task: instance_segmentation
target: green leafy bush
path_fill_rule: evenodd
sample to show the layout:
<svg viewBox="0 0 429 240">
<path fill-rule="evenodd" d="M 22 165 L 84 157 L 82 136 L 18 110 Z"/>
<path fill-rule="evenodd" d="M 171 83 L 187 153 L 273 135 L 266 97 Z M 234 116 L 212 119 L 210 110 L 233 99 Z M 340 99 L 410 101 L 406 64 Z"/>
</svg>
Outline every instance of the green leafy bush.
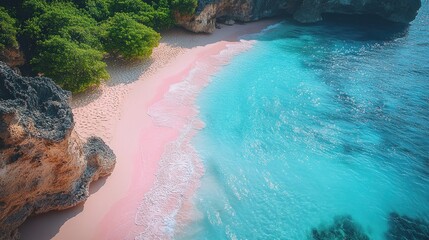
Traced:
<svg viewBox="0 0 429 240">
<path fill-rule="evenodd" d="M 114 0 L 114 2 L 112 6 L 112 12 L 116 13 L 117 12 L 131 13 L 138 14 L 146 13 L 155 11 L 154 10 L 154 9 L 151 5 L 147 3 L 142 0 Z"/>
<path fill-rule="evenodd" d="M 0 8 L 0 51 L 7 47 L 12 47 L 16 48 L 18 47 L 18 43 L 16 37 L 17 33 L 16 20 L 9 15 L 5 8 L 1 7 Z"/>
<path fill-rule="evenodd" d="M 115 0 L 111 8 L 113 13 L 127 13 L 128 15 L 133 17 L 136 21 L 154 29 L 159 30 L 166 29 L 174 25 L 174 22 L 169 8 L 166 2 L 163 2 L 159 4 L 153 3 L 153 6 L 142 0 Z"/>
<path fill-rule="evenodd" d="M 165 7 L 159 7 L 156 12 L 153 19 L 156 24 L 154 24 L 153 28 L 156 30 L 162 30 L 170 28 L 173 26 L 174 26 L 174 20 L 172 16 L 171 11 L 169 8 Z"/>
<path fill-rule="evenodd" d="M 24 33 L 29 38 L 36 41 L 44 41 L 52 36 L 56 35 L 77 43 L 83 43 L 97 49 L 102 49 L 99 38 L 97 22 L 86 14 L 75 7 L 72 3 L 60 2 L 56 2 L 46 6 L 40 10 L 40 14 L 38 14 L 26 21 Z"/>
<path fill-rule="evenodd" d="M 24 21 L 34 16 L 36 16 L 41 14 L 44 12 L 45 12 L 49 5 L 45 0 L 24 0 L 20 10 L 21 20 Z"/>
<path fill-rule="evenodd" d="M 88 12 L 91 17 L 98 21 L 102 21 L 107 19 L 111 16 L 111 12 L 110 10 L 112 6 L 113 2 L 113 0 L 86 0 L 85 3 L 84 9 Z"/>
<path fill-rule="evenodd" d="M 194 13 L 196 8 L 198 5 L 198 0 L 171 0 L 171 6 L 173 10 L 177 11 L 182 14 L 187 14 L 189 15 Z"/>
<path fill-rule="evenodd" d="M 31 63 L 34 67 L 34 69 L 52 78 L 63 88 L 75 92 L 79 92 L 83 91 L 89 87 L 100 84 L 100 80 L 110 78 L 106 70 L 106 65 L 102 60 L 104 55 L 100 51 L 84 46 L 80 46 L 77 44 L 61 37 L 57 36 L 53 36 L 53 37 L 41 43 L 39 53 L 31 61 Z"/>
<path fill-rule="evenodd" d="M 103 56 L 107 53 L 129 59 L 137 59 L 149 57 L 154 47 L 158 45 L 161 36 L 156 32 L 174 26 L 173 13 L 192 14 L 197 6 L 197 0 L 0 0 L 0 49 L 11 46 L 18 47 L 17 36 L 19 36 L 20 46 L 34 71 L 42 73 L 51 78 L 63 87 L 74 92 L 82 91 L 90 86 L 99 84 L 101 80 L 108 78 L 106 65 L 103 61 Z"/>
<path fill-rule="evenodd" d="M 105 37 L 105 49 L 109 52 L 120 55 L 127 59 L 144 58 L 148 57 L 152 54 L 152 49 L 158 45 L 160 39 L 160 35 L 152 29 L 136 21 L 130 16 L 124 13 L 118 13 L 108 20 L 104 26 L 105 32 L 104 39 Z"/>
</svg>

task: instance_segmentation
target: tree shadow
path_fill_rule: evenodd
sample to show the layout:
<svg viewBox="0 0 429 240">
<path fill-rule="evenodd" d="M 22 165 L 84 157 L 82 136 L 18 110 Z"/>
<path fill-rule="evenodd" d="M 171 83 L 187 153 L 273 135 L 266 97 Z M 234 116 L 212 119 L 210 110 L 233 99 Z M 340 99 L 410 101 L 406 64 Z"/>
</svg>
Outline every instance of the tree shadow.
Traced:
<svg viewBox="0 0 429 240">
<path fill-rule="evenodd" d="M 80 93 L 74 93 L 72 96 L 71 106 L 72 108 L 76 108 L 83 107 L 89 104 L 97 99 L 102 96 L 103 91 L 102 88 L 98 87 L 92 87 L 85 91 Z"/>
<path fill-rule="evenodd" d="M 134 82 L 138 80 L 141 75 L 155 62 L 153 58 L 144 59 L 140 60 L 127 60 L 115 58 L 109 58 L 105 60 L 108 65 L 107 69 L 111 77 L 106 83 L 106 86 L 115 86 L 120 84 L 124 84 L 126 85 Z"/>
</svg>

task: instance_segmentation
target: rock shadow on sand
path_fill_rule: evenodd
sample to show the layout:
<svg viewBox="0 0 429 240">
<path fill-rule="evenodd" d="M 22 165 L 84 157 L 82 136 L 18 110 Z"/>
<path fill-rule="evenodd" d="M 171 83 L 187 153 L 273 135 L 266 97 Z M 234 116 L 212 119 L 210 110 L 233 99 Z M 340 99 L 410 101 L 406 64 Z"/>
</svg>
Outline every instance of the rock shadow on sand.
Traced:
<svg viewBox="0 0 429 240">
<path fill-rule="evenodd" d="M 84 204 L 82 203 L 72 208 L 60 211 L 52 211 L 39 215 L 30 217 L 19 227 L 20 237 L 21 240 L 41 240 L 52 239 L 59 231 L 62 225 L 68 220 L 74 217 L 84 210 Z M 44 222 L 43 226 L 50 226 L 41 228 L 36 227 L 40 225 L 31 224 L 27 224 L 36 220 L 39 222 Z"/>
<path fill-rule="evenodd" d="M 25 240 L 42 240 L 51 239 L 57 234 L 64 223 L 70 219 L 76 216 L 84 210 L 84 206 L 85 202 L 78 205 L 69 209 L 64 210 L 60 211 L 52 211 L 39 215 L 29 217 L 25 223 L 19 227 L 20 236 L 20 239 Z M 107 177 L 102 177 L 96 181 L 91 184 L 89 189 L 90 195 L 95 193 L 105 184 Z M 40 228 L 36 227 L 39 225 L 29 224 L 28 223 L 34 222 L 32 221 L 45 222 L 47 223 L 42 226 L 50 226 L 48 227 Z M 37 231 L 37 235 L 33 234 Z"/>
</svg>

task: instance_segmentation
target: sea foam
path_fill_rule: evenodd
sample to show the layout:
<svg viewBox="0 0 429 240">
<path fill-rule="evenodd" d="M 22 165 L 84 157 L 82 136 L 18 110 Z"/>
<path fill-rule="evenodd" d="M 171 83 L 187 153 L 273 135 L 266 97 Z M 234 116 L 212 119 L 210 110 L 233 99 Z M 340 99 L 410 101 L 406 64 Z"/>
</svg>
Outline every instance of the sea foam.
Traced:
<svg viewBox="0 0 429 240">
<path fill-rule="evenodd" d="M 167 144 L 160 160 L 155 182 L 150 191 L 144 195 L 135 215 L 135 224 L 142 227 L 144 231 L 138 234 L 134 239 L 169 239 L 189 221 L 193 212 L 192 207 L 192 199 L 199 184 L 199 180 L 204 172 L 203 166 L 195 149 L 191 144 L 191 140 L 198 130 L 203 128 L 204 124 L 198 117 L 198 110 L 195 104 L 197 95 L 210 81 L 211 75 L 228 62 L 236 55 L 251 48 L 253 41 L 241 41 L 236 43 L 226 44 L 223 50 L 214 55 L 205 57 L 201 61 L 197 61 L 192 69 L 183 81 L 172 85 L 162 99 L 149 107 L 148 113 L 157 125 L 176 129 L 179 133 L 177 139 Z"/>
</svg>

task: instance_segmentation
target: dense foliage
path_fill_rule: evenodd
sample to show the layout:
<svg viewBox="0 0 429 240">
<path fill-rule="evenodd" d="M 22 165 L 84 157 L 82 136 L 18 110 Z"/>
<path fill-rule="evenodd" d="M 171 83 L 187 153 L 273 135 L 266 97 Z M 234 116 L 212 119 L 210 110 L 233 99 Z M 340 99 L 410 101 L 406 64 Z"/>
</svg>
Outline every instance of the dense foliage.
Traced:
<svg viewBox="0 0 429 240">
<path fill-rule="evenodd" d="M 8 13 L 5 8 L 1 7 L 0 8 L 0 51 L 4 49 L 6 47 L 18 47 L 18 43 L 16 38 L 17 32 L 16 23 L 15 19 L 11 17 Z"/>
<path fill-rule="evenodd" d="M 27 38 L 39 43 L 52 37 L 53 36 L 59 36 L 72 42 L 80 44 L 85 44 L 98 49 L 102 48 L 99 38 L 97 22 L 92 18 L 75 7 L 72 3 L 62 2 L 54 3 L 44 6 L 32 15 L 33 16 L 25 22 L 23 29 L 23 35 Z"/>
<path fill-rule="evenodd" d="M 197 0 L 171 0 L 171 4 L 173 8 L 174 9 L 179 12 L 183 14 L 192 14 L 195 10 L 197 6 L 198 2 Z"/>
<path fill-rule="evenodd" d="M 61 86 L 74 92 L 80 92 L 93 85 L 98 85 L 101 79 L 107 79 L 109 76 L 105 68 L 106 64 L 102 60 L 103 56 L 102 52 L 84 45 L 79 46 L 79 45 L 67 39 L 56 36 L 53 37 L 40 43 L 40 48 L 39 52 L 31 61 L 31 63 L 37 71 L 43 72 L 48 76 L 52 77 Z"/>
<path fill-rule="evenodd" d="M 137 59 L 146 58 L 150 56 L 154 47 L 158 45 L 160 38 L 158 31 L 169 28 L 174 25 L 173 15 L 177 13 L 184 14 L 193 14 L 197 5 L 197 0 L 1 0 L 0 5 L 0 50 L 7 47 L 20 47 L 24 52 L 30 66 L 34 73 L 40 73 L 52 78 L 62 87 L 77 93 L 97 84 L 109 77 L 103 59 L 107 55 L 131 59 Z"/>
<path fill-rule="evenodd" d="M 151 54 L 154 47 L 158 45 L 160 35 L 152 29 L 140 23 L 139 23 L 130 16 L 124 13 L 117 13 L 106 22 L 105 27 L 105 49 L 110 52 L 115 53 L 129 59 L 149 57 Z"/>
</svg>

